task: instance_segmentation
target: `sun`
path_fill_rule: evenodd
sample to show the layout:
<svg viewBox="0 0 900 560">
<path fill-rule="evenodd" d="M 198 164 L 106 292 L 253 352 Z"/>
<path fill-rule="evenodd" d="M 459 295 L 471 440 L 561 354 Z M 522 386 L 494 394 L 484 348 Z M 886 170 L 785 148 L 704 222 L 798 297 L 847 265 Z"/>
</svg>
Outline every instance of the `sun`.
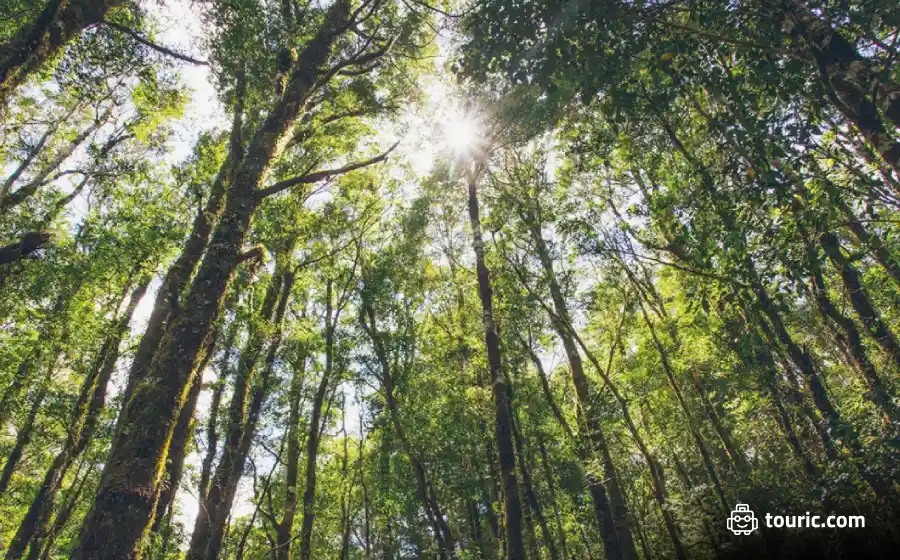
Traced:
<svg viewBox="0 0 900 560">
<path fill-rule="evenodd" d="M 463 111 L 457 110 L 449 112 L 443 120 L 442 124 L 444 139 L 447 147 L 454 153 L 458 155 L 465 155 L 471 153 L 476 147 L 479 142 L 481 135 L 481 128 L 477 120 L 471 115 Z"/>
</svg>

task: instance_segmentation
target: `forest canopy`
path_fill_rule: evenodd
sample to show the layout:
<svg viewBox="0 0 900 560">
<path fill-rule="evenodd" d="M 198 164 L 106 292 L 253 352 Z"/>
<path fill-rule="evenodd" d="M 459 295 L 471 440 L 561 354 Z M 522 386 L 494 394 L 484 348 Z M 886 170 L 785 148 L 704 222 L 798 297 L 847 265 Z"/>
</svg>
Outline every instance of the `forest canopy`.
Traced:
<svg viewBox="0 0 900 560">
<path fill-rule="evenodd" d="M 900 5 L 891 0 L 566 0 L 0 0 L 0 554 L 7 560 L 326 559 L 587 560 L 895 557 L 900 541 L 900 49 Z M 863 527 L 814 528 L 810 516 L 862 519 Z M 806 524 L 770 525 L 769 516 L 806 516 Z M 749 508 L 759 525 L 735 531 Z"/>
</svg>

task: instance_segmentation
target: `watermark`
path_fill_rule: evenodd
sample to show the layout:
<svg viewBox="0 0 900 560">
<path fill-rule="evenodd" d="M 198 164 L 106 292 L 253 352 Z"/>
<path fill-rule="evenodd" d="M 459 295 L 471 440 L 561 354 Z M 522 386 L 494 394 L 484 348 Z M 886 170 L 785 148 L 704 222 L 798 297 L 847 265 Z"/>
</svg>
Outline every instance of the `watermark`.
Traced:
<svg viewBox="0 0 900 560">
<path fill-rule="evenodd" d="M 758 521 L 754 513 L 747 504 L 738 503 L 727 520 L 727 528 L 737 535 L 749 535 L 758 528 Z"/>
<path fill-rule="evenodd" d="M 806 512 L 802 515 L 774 515 L 767 512 L 764 517 L 766 528 L 811 528 L 815 529 L 824 528 L 828 529 L 839 528 L 865 528 L 865 517 L 861 515 L 829 515 L 825 516 L 815 515 Z M 737 535 L 748 535 L 758 529 L 759 521 L 754 513 L 747 504 L 738 503 L 727 520 L 727 528 Z"/>
</svg>

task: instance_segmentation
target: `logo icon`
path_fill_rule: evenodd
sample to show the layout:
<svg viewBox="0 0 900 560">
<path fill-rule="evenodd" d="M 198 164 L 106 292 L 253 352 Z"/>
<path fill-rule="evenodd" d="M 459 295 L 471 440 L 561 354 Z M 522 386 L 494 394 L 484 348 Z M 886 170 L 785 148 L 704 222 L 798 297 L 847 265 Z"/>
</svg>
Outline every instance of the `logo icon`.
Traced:
<svg viewBox="0 0 900 560">
<path fill-rule="evenodd" d="M 727 520 L 727 528 L 737 535 L 749 535 L 754 531 L 758 529 L 758 521 L 754 513 L 747 504 L 738 503 Z"/>
</svg>

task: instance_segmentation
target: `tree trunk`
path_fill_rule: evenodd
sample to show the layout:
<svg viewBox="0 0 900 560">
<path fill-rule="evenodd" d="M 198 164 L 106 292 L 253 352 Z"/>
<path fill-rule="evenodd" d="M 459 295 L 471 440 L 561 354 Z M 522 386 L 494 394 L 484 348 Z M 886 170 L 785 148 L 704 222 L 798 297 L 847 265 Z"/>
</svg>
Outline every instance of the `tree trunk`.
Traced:
<svg viewBox="0 0 900 560">
<path fill-rule="evenodd" d="M 805 393 L 800 389 L 790 358 L 779 345 L 779 340 L 773 332 L 771 327 L 764 317 L 758 317 L 758 327 L 765 337 L 766 343 L 759 342 L 761 350 L 757 353 L 757 358 L 764 361 L 759 362 L 768 364 L 775 371 L 775 358 L 773 350 L 781 356 L 781 368 L 784 373 L 784 377 L 791 386 L 788 387 L 789 395 L 799 409 L 802 415 L 807 418 L 819 437 L 828 459 L 835 459 L 837 455 L 835 443 L 830 431 L 827 419 L 815 405 L 815 398 L 812 407 L 808 404 Z M 802 377 L 802 373 L 798 375 Z"/>
<path fill-rule="evenodd" d="M 169 447 L 165 476 L 159 496 L 151 531 L 158 532 L 166 518 L 171 519 L 173 506 L 182 475 L 190 441 L 195 429 L 195 413 L 203 387 L 202 376 L 214 354 L 219 328 L 215 328 L 206 347 L 202 351 L 202 358 L 199 365 L 185 405 L 181 411 Z M 168 542 L 168 532 L 163 542 L 164 549 Z"/>
<path fill-rule="evenodd" d="M 360 312 L 360 324 L 369 337 L 375 351 L 381 370 L 381 380 L 392 425 L 413 468 L 418 494 L 433 530 L 437 544 L 440 558 L 444 560 L 455 557 L 453 537 L 448 526 L 444 520 L 444 515 L 437 500 L 424 463 L 414 449 L 400 420 L 399 409 L 394 390 L 393 374 L 387 350 L 384 346 L 382 335 L 378 330 L 376 317 L 374 308 L 369 301 L 364 300 Z"/>
<path fill-rule="evenodd" d="M 48 470 L 38 491 L 9 546 L 6 556 L 7 560 L 17 559 L 23 556 L 29 544 L 39 552 L 50 519 L 57 496 L 67 472 L 87 448 L 96 430 L 106 403 L 107 388 L 119 356 L 121 342 L 126 334 L 135 309 L 145 294 L 151 278 L 146 275 L 132 291 L 128 305 L 101 348 L 92 371 L 85 377 L 78 401 L 74 405 L 67 438 L 62 451 L 56 457 Z"/>
<path fill-rule="evenodd" d="M 164 334 L 173 321 L 175 315 L 180 306 L 179 301 L 210 240 L 210 235 L 222 211 L 232 164 L 230 155 L 226 160 L 211 188 L 209 196 L 203 209 L 199 211 L 193 222 L 192 229 L 180 255 L 167 272 L 156 295 L 144 334 L 140 341 L 130 368 L 124 396 L 123 413 L 126 408 L 135 386 L 144 378 L 151 361 L 158 350 Z"/>
<path fill-rule="evenodd" d="M 17 241 L 0 248 L 0 266 L 8 265 L 22 259 L 27 257 L 44 246 L 51 238 L 51 234 L 46 232 L 36 231 L 26 233 Z M 0 268 L 0 280 L 5 275 Z"/>
<path fill-rule="evenodd" d="M 660 356 L 664 372 L 687 421 L 688 427 L 700 454 L 705 468 L 725 512 L 732 510 L 716 471 L 709 452 L 686 403 L 665 349 L 658 337 L 655 329 L 645 309 L 643 300 L 640 300 L 639 305 L 643 319 L 648 328 L 655 346 Z"/>
<path fill-rule="evenodd" d="M 747 248 L 743 230 L 739 225 L 733 209 L 726 206 L 715 209 L 726 231 L 741 232 L 739 247 L 735 252 L 744 267 L 738 271 L 747 277 L 750 289 L 756 300 L 756 306 L 769 320 L 771 327 L 761 325 L 773 341 L 783 345 L 791 361 L 796 365 L 812 394 L 814 404 L 821 414 L 832 431 L 842 435 L 851 448 L 858 449 L 859 445 L 855 435 L 849 428 L 843 429 L 842 421 L 839 413 L 832 403 L 820 376 L 817 366 L 809 353 L 798 345 L 785 327 L 780 314 L 768 294 L 761 280 L 752 257 Z M 672 127 L 661 115 L 656 115 L 674 147 L 695 170 L 706 193 L 714 199 L 719 197 L 715 187 L 715 182 L 708 169 L 687 150 Z M 760 323 L 765 323 L 765 319 L 761 319 Z"/>
<path fill-rule="evenodd" d="M 33 23 L 22 27 L 16 34 L 0 47 L 0 112 L 4 109 L 15 90 L 24 83 L 31 74 L 45 66 L 62 48 L 67 42 L 78 36 L 87 28 L 100 22 L 109 11 L 125 3 L 124 0 L 48 0 L 43 10 Z"/>
<path fill-rule="evenodd" d="M 898 421 L 900 417 L 874 365 L 868 357 L 861 339 L 861 335 L 854 322 L 843 314 L 832 302 L 828 296 L 827 289 L 822 273 L 817 261 L 817 256 L 813 254 L 810 258 L 811 289 L 818 308 L 825 321 L 831 324 L 833 332 L 839 346 L 845 349 L 853 367 L 863 379 L 869 389 L 865 396 L 893 420 Z"/>
<path fill-rule="evenodd" d="M 600 482 L 594 474 L 588 472 L 588 483 L 594 500 L 605 548 L 609 559 L 635 560 L 637 556 L 630 526 L 626 499 L 618 481 L 618 477 L 598 416 L 591 411 L 592 396 L 588 380 L 585 374 L 582 360 L 569 329 L 571 324 L 567 305 L 553 268 L 552 260 L 539 223 L 530 211 L 524 211 L 524 220 L 529 228 L 532 240 L 548 283 L 554 310 L 551 320 L 554 329 L 562 342 L 570 367 L 577 400 L 581 436 L 585 443 L 601 455 L 609 498 L 608 507 L 596 484 Z M 615 535 L 607 535 L 603 526 L 611 517 L 614 522 Z"/>
<path fill-rule="evenodd" d="M 803 0 L 789 0 L 783 3 L 786 8 L 776 7 L 776 12 L 787 32 L 805 45 L 816 64 L 822 80 L 834 105 L 848 120 L 854 124 L 875 149 L 894 170 L 900 173 L 900 144 L 893 137 L 892 130 L 900 126 L 900 86 L 878 71 L 856 51 L 855 47 L 825 20 L 816 15 Z M 879 109 L 884 112 L 884 121 L 878 113 Z"/>
<path fill-rule="evenodd" d="M 900 367 L 900 346 L 895 335 L 883 320 L 872 304 L 867 291 L 863 285 L 856 269 L 842 253 L 840 243 L 836 235 L 830 232 L 820 231 L 819 242 L 832 264 L 839 273 L 851 303 L 861 320 L 866 330 L 891 360 L 895 366 Z"/>
<path fill-rule="evenodd" d="M 620 409 L 627 428 L 639 449 L 647 464 L 654 490 L 654 496 L 660 507 L 661 513 L 677 558 L 687 558 L 682 545 L 677 525 L 668 505 L 668 493 L 666 487 L 665 475 L 660 465 L 645 443 L 630 415 L 628 403 L 618 390 L 593 354 L 587 347 L 579 335 L 570 327 L 570 332 L 573 337 L 594 367 L 604 380 L 605 385 L 609 388 Z"/>
<path fill-rule="evenodd" d="M 93 474 L 95 465 L 90 465 L 86 471 L 79 479 L 76 472 L 76 477 L 69 489 L 64 503 L 46 534 L 43 546 L 36 542 L 32 544 L 26 560 L 48 560 L 51 554 L 56 536 L 61 532 L 66 525 L 77 505 L 87 481 Z"/>
<path fill-rule="evenodd" d="M 555 401 L 550 388 L 547 375 L 539 357 L 523 338 L 521 341 L 524 349 L 528 354 L 537 371 L 542 391 L 553 414 L 561 428 L 572 441 L 576 441 L 572 430 Z M 579 361 L 581 356 L 578 356 Z"/>
<path fill-rule="evenodd" d="M 153 523 L 150 530 L 154 532 L 159 532 L 165 519 L 174 505 L 175 498 L 180 484 L 189 445 L 194 428 L 194 417 L 200 394 L 202 390 L 202 374 L 212 350 L 209 348 L 207 355 L 198 367 L 198 372 L 192 386 L 186 403 L 181 411 L 171 440 L 165 474 L 160 490 Z"/>
<path fill-rule="evenodd" d="M 307 560 L 311 559 L 312 533 L 315 517 L 314 506 L 317 474 L 316 466 L 322 429 L 322 411 L 326 395 L 331 379 L 334 360 L 335 331 L 340 309 L 336 313 L 333 307 L 333 280 L 328 280 L 326 286 L 325 341 L 325 364 L 322 377 L 315 393 L 308 429 L 307 442 L 307 456 L 305 489 L 303 499 L 303 516 L 301 524 L 300 545 L 300 560 Z"/>
<path fill-rule="evenodd" d="M 29 183 L 6 195 L 0 199 L 0 213 L 5 213 L 32 197 L 40 187 L 46 184 L 50 175 L 60 167 L 85 141 L 92 134 L 101 128 L 111 116 L 113 106 L 111 106 L 100 116 L 92 121 L 88 126 L 77 135 L 44 166 Z"/>
<path fill-rule="evenodd" d="M 565 526 L 563 525 L 556 494 L 554 481 L 550 463 L 548 459 L 545 446 L 539 433 L 537 441 L 539 453 L 542 461 L 544 474 L 548 489 L 550 500 L 559 537 L 562 558 L 567 559 L 571 558 L 568 551 Z"/>
<path fill-rule="evenodd" d="M 226 383 L 230 360 L 238 331 L 239 321 L 235 320 L 230 324 L 219 366 L 218 377 L 214 388 L 210 406 L 210 415 L 207 422 L 207 451 L 202 462 L 200 479 L 198 487 L 198 500 L 202 503 L 207 499 L 212 472 L 213 463 L 217 454 L 218 442 L 218 417 L 221 406 L 221 402 Z"/>
<path fill-rule="evenodd" d="M 255 365 L 265 342 L 265 332 L 253 332 L 240 359 L 232 400 L 229 409 L 229 424 L 226 432 L 223 453 L 205 501 L 197 518 L 188 558 L 213 560 L 218 559 L 228 518 L 232 508 L 237 489 L 257 426 L 263 402 L 268 393 L 268 387 L 274 361 L 281 342 L 282 322 L 290 296 L 293 280 L 287 261 L 276 266 L 259 318 L 273 326 L 274 330 L 270 337 L 262 374 L 258 383 L 254 383 Z"/>
<path fill-rule="evenodd" d="M 198 512 L 187 557 L 193 560 L 205 560 L 213 534 L 217 532 L 221 534 L 232 504 L 229 500 L 230 489 L 233 483 L 235 490 L 238 481 L 243 472 L 245 457 L 240 456 L 239 451 L 247 423 L 247 410 L 254 381 L 256 366 L 266 341 L 266 336 L 262 328 L 256 328 L 250 333 L 247 343 L 241 353 L 230 404 L 222 454 L 206 496 Z M 272 319 L 283 278 L 280 265 L 271 277 L 264 300 L 257 319 L 267 325 Z M 220 522 L 220 526 L 213 525 Z"/>
<path fill-rule="evenodd" d="M 743 453 L 738 450 L 732 437 L 731 430 L 723 423 L 719 413 L 709 397 L 709 395 L 698 371 L 694 371 L 691 375 L 692 382 L 700 398 L 705 413 L 713 427 L 727 453 L 732 464 L 740 471 L 745 472 L 750 468 Z"/>
<path fill-rule="evenodd" d="M 511 412 L 505 378 L 502 372 L 502 362 L 498 332 L 494 321 L 491 283 L 488 269 L 485 262 L 484 245 L 482 238 L 477 195 L 477 170 L 473 170 L 468 178 L 468 205 L 471 225 L 473 232 L 473 246 L 476 262 L 476 269 L 483 315 L 484 335 L 492 381 L 492 387 L 495 409 L 495 437 L 498 445 L 500 469 L 504 492 L 504 514 L 507 554 L 508 560 L 524 560 L 526 556 L 522 534 L 522 512 L 515 470 L 515 458 L 511 434 Z"/>
<path fill-rule="evenodd" d="M 306 376 L 306 357 L 304 356 L 295 368 L 292 378 L 289 396 L 290 407 L 288 421 L 287 446 L 287 458 L 284 484 L 285 488 L 282 520 L 275 524 L 276 540 L 276 560 L 291 560 L 292 530 L 297 511 L 298 499 L 297 485 L 299 478 L 299 460 L 301 452 L 301 443 L 299 437 L 300 408 L 303 388 Z"/>
<path fill-rule="evenodd" d="M 0 497 L 4 494 L 7 489 L 25 448 L 31 441 L 37 418 L 44 400 L 48 392 L 50 384 L 50 379 L 55 367 L 51 363 L 48 367 L 48 374 L 33 397 L 32 403 L 25 421 L 18 431 L 14 445 L 8 454 L 0 478 Z"/>
<path fill-rule="evenodd" d="M 70 299 L 74 295 L 74 291 L 69 291 L 58 295 L 53 306 L 44 318 L 36 341 L 30 354 L 18 366 L 14 375 L 12 382 L 0 398 L 0 429 L 6 429 L 7 423 L 15 408 L 14 404 L 19 398 L 22 391 L 29 382 L 30 378 L 40 367 L 41 362 L 49 342 L 56 335 L 60 319 L 65 320 L 64 315 Z"/>
<path fill-rule="evenodd" d="M 890 276 L 896 285 L 900 288 L 900 265 L 897 260 L 885 246 L 877 234 L 870 232 L 859 220 L 856 215 L 851 209 L 838 195 L 829 193 L 828 200 L 838 208 L 847 221 L 847 225 L 859 243 L 869 251 L 872 256 Z"/>
<path fill-rule="evenodd" d="M 777 385 L 773 379 L 769 379 L 766 384 L 767 391 L 775 408 L 777 422 L 784 432 L 787 439 L 794 454 L 803 466 L 806 473 L 810 478 L 814 480 L 818 478 L 818 470 L 801 445 L 800 439 L 795 432 L 789 415 L 786 410 L 779 394 Z"/>
<path fill-rule="evenodd" d="M 759 307 L 769 320 L 767 328 L 778 342 L 783 345 L 791 361 L 796 365 L 804 379 L 812 395 L 813 402 L 825 420 L 831 432 L 841 435 L 847 445 L 855 448 L 859 447 L 854 434 L 842 430 L 843 422 L 839 413 L 832 403 L 823 383 L 813 359 L 806 350 L 800 348 L 782 323 L 781 317 L 764 288 L 759 284 L 757 279 L 753 286 Z"/>
<path fill-rule="evenodd" d="M 542 538 L 546 546 L 552 560 L 559 560 L 560 557 L 555 544 L 552 532 L 551 532 L 539 500 L 535 492 L 531 476 L 531 472 L 525 458 L 524 442 L 520 431 L 515 420 L 512 424 L 517 458 L 522 479 L 523 488 L 526 500 L 541 530 Z M 539 552 L 536 557 L 540 558 Z"/>
</svg>

